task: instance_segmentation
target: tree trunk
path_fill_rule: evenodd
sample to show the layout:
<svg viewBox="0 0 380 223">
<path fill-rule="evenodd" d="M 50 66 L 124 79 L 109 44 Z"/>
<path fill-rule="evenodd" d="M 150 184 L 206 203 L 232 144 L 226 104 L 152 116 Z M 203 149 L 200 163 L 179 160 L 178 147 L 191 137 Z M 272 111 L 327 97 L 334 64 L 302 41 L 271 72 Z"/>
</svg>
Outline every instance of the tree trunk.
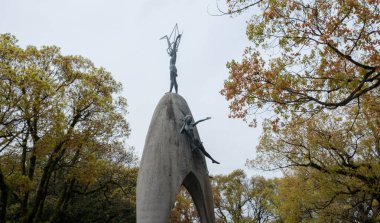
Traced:
<svg viewBox="0 0 380 223">
<path fill-rule="evenodd" d="M 50 220 L 49 222 L 51 223 L 60 222 L 62 215 L 67 206 L 68 203 L 71 198 L 73 188 L 75 183 L 75 179 L 73 179 L 69 181 L 71 182 L 65 184 L 64 189 L 60 198 L 57 204 L 55 212 L 53 216 Z"/>
<path fill-rule="evenodd" d="M 56 165 L 63 155 L 66 149 L 62 149 L 64 142 L 61 142 L 61 143 L 57 145 L 53 152 L 50 156 L 43 170 L 43 172 L 39 183 L 37 187 L 36 195 L 34 205 L 31 211 L 28 216 L 28 223 L 37 222 L 39 217 L 41 216 L 44 203 L 47 193 L 47 189 L 51 175 Z"/>
<path fill-rule="evenodd" d="M 29 131 L 28 130 L 23 140 L 22 146 L 21 167 L 22 174 L 23 176 L 27 176 L 26 162 L 27 158 L 27 139 L 29 135 Z M 27 220 L 27 208 L 29 196 L 29 192 L 26 192 L 22 198 L 21 202 L 20 206 L 21 204 L 20 210 L 21 208 L 21 216 L 22 222 L 26 222 Z M 31 181 L 30 177 L 30 175 L 29 173 L 28 175 L 28 176 Z M 29 172 L 30 174 L 30 169 L 29 168 Z"/>
<path fill-rule="evenodd" d="M 8 197 L 8 188 L 5 182 L 3 173 L 2 172 L 1 167 L 0 169 L 0 189 L 1 193 L 0 206 L 0 222 L 5 222 L 6 216 L 7 207 Z"/>
<path fill-rule="evenodd" d="M 26 192 L 24 195 L 21 205 L 22 222 L 25 223 L 29 222 L 28 211 L 27 207 L 28 203 L 29 196 L 29 192 Z M 28 177 L 32 182 L 33 180 L 36 163 L 35 147 L 34 149 L 33 147 L 33 152 L 29 160 L 29 164 Z"/>
</svg>

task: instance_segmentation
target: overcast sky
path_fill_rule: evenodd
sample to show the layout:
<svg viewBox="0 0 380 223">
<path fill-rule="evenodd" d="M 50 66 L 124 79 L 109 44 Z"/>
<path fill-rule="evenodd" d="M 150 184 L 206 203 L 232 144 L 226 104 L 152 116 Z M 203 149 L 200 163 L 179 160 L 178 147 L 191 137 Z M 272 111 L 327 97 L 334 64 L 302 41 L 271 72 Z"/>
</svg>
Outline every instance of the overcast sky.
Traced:
<svg viewBox="0 0 380 223">
<path fill-rule="evenodd" d="M 198 130 L 207 151 L 222 164 L 216 165 L 207 160 L 210 174 L 226 174 L 238 168 L 246 170 L 249 175 L 264 174 L 245 167 L 246 158 L 253 158 L 262 128 L 250 128 L 241 120 L 228 119 L 228 102 L 219 93 L 228 74 L 225 64 L 232 59 L 240 59 L 244 49 L 249 43 L 245 35 L 245 27 L 249 14 L 232 18 L 228 16 L 211 16 L 210 13 L 217 13 L 217 4 L 225 8 L 225 1 L 205 0 L 67 0 L 0 0 L 0 33 L 11 33 L 17 37 L 20 46 L 34 45 L 39 47 L 43 45 L 58 45 L 64 55 L 81 55 L 93 61 L 95 65 L 104 67 L 111 72 L 114 78 L 123 84 L 124 89 L 122 95 L 127 98 L 129 106 L 127 118 L 131 126 L 132 131 L 127 143 L 136 148 L 137 154 L 141 157 L 146 135 L 153 112 L 159 100 L 169 89 L 169 57 L 166 52 L 167 43 L 159 38 L 170 33 L 176 22 L 183 33 L 177 59 L 179 94 L 185 98 L 196 120 L 209 116 L 213 118 L 198 125 Z M 263 173 L 269 176 L 271 173 Z"/>
</svg>

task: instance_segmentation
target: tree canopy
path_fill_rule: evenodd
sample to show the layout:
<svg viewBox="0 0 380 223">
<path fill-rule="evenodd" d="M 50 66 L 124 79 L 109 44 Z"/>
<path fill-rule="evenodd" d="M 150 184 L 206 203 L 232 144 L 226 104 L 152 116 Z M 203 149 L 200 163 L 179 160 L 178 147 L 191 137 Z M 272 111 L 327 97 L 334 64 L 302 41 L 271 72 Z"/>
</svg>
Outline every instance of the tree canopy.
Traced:
<svg viewBox="0 0 380 223">
<path fill-rule="evenodd" d="M 265 179 L 264 177 L 256 176 L 248 178 L 243 170 L 235 170 L 230 173 L 225 175 L 216 175 L 211 178 L 211 185 L 213 190 L 215 218 L 217 223 L 226 223 L 230 222 L 239 223 L 243 223 L 247 222 L 254 223 L 281 222 L 279 207 L 278 189 L 279 179 Z M 189 193 L 182 186 L 180 193 L 177 195 L 175 205 L 171 211 L 170 222 L 176 222 L 189 223 L 200 222 L 196 208 Z"/>
<path fill-rule="evenodd" d="M 230 71 L 230 77 L 226 80 L 222 94 L 231 101 L 230 105 L 232 116 L 244 118 L 262 108 L 271 108 L 278 114 L 284 111 L 291 111 L 297 114 L 307 112 L 315 112 L 325 108 L 332 109 L 352 103 L 366 93 L 380 86 L 380 53 L 380 35 L 379 31 L 380 17 L 379 1 L 374 0 L 294 1 L 296 0 L 277 1 L 273 0 L 243 1 L 227 0 L 230 13 L 241 13 L 253 6 L 260 12 L 254 14 L 248 22 L 247 29 L 247 38 L 253 42 L 253 46 L 247 47 L 241 62 L 231 61 L 227 65 Z"/>
<path fill-rule="evenodd" d="M 279 1 L 275 0 L 239 1 L 227 0 L 230 14 L 248 13 L 251 9 L 253 14 L 247 25 L 247 36 L 253 45 L 247 47 L 240 62 L 233 60 L 227 63 L 230 74 L 221 92 L 230 102 L 231 117 L 240 118 L 250 122 L 250 126 L 256 126 L 257 113 L 267 112 L 267 117 L 263 124 L 263 133 L 257 149 L 257 157 L 248 163 L 252 166 L 268 170 L 282 169 L 290 182 L 301 179 L 313 185 L 321 185 L 308 195 L 322 199 L 306 199 L 299 204 L 304 208 L 309 207 L 309 219 L 333 219 L 340 222 L 369 222 L 379 220 L 380 186 L 380 112 L 379 108 L 380 84 L 380 9 L 378 0 L 315 0 L 307 1 L 291 0 Z M 299 191 L 299 186 L 288 187 L 296 195 Z M 318 191 L 325 196 L 318 196 L 314 191 Z"/>
<path fill-rule="evenodd" d="M 247 222 L 255 223 L 276 222 L 278 218 L 275 201 L 275 197 L 277 188 L 276 179 L 266 179 L 263 177 L 255 176 L 248 178 L 243 170 L 233 170 L 230 174 L 224 175 L 217 175 L 212 178 L 212 185 L 214 194 L 215 208 L 215 213 L 217 218 L 217 222 L 237 222 L 242 223 Z"/>
<path fill-rule="evenodd" d="M 0 188 L 1 192 L 0 223 L 6 219 L 23 222 L 39 222 L 43 221 L 58 222 L 74 213 L 65 212 L 69 206 L 75 205 L 76 197 L 101 193 L 97 198 L 104 201 L 106 197 L 100 195 L 104 193 L 111 197 L 126 191 L 126 185 L 134 185 L 135 174 L 126 168 L 134 164 L 134 153 L 123 143 L 131 130 L 124 116 L 126 109 L 126 99 L 117 95 L 122 89 L 121 84 L 114 80 L 109 72 L 102 68 L 98 68 L 89 60 L 80 56 L 63 56 L 57 46 L 44 46 L 40 48 L 29 46 L 24 49 L 18 46 L 16 38 L 9 34 L 1 34 L 0 39 Z M 133 203 L 133 194 L 128 202 Z"/>
</svg>

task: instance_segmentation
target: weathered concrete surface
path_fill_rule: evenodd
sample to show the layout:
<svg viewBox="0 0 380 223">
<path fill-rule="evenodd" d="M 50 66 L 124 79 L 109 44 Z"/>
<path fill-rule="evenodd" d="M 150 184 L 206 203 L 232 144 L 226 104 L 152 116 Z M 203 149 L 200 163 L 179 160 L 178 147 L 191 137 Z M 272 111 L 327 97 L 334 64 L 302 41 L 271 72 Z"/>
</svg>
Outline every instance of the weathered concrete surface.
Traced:
<svg viewBox="0 0 380 223">
<path fill-rule="evenodd" d="M 183 121 L 179 120 L 191 112 L 185 100 L 177 94 L 167 93 L 161 98 L 154 112 L 146 138 L 143 154 L 141 161 L 137 183 L 137 223 L 167 223 L 169 217 L 170 211 L 174 204 L 176 196 L 180 189 L 181 185 L 185 186 L 191 195 L 200 217 L 202 223 L 215 223 L 213 199 L 210 182 L 205 160 L 204 155 L 199 152 L 191 152 L 190 143 L 187 137 L 179 132 Z M 194 134 L 199 137 L 196 128 Z"/>
</svg>

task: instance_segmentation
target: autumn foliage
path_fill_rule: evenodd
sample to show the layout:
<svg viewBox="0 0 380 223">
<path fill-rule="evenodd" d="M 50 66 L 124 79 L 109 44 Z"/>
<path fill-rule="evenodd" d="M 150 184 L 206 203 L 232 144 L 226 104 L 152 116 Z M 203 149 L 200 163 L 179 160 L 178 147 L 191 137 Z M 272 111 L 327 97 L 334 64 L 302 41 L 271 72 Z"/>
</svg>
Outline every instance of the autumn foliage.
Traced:
<svg viewBox="0 0 380 223">
<path fill-rule="evenodd" d="M 230 107 L 233 117 L 243 118 L 259 109 L 270 106 L 275 112 L 280 113 L 284 110 L 300 113 L 307 111 L 313 112 L 325 108 L 335 108 L 346 105 L 371 90 L 379 86 L 380 70 L 379 66 L 380 56 L 379 52 L 380 42 L 380 18 L 379 1 L 289 1 L 278 1 L 229 1 L 231 12 L 238 11 L 245 5 L 252 2 L 251 7 L 257 6 L 261 13 L 253 15 L 247 26 L 247 36 L 255 45 L 247 48 L 241 62 L 231 61 L 227 65 L 230 71 L 230 76 L 226 82 L 222 93 L 231 103 Z"/>
<path fill-rule="evenodd" d="M 31 45 L 23 49 L 18 46 L 16 38 L 9 34 L 2 34 L 0 38 L 0 196 L 0 222 L 7 220 L 14 222 L 70 222 L 73 218 L 77 222 L 109 222 L 118 218 L 121 210 L 102 208 L 103 213 L 110 212 L 108 216 L 99 214 L 85 215 L 94 207 L 81 200 L 92 201 L 92 205 L 103 205 L 109 200 L 124 195 L 115 206 L 125 205 L 123 211 L 127 213 L 127 209 L 134 206 L 134 187 L 137 171 L 126 167 L 132 166 L 135 158 L 132 151 L 126 147 L 124 141 L 130 130 L 124 116 L 126 109 L 126 99 L 116 96 L 121 90 L 121 84 L 115 81 L 106 69 L 95 67 L 91 61 L 80 56 L 65 56 L 61 54 L 59 48 L 54 46 L 44 46 L 39 49 Z M 74 207 L 80 207 L 81 213 L 77 213 Z M 134 210 L 129 210 L 133 217 Z M 113 207 L 111 202 L 108 207 Z"/>
<path fill-rule="evenodd" d="M 311 1 L 277 0 L 236 1 L 228 0 L 229 14 L 235 15 L 250 12 L 254 13 L 247 24 L 247 35 L 253 46 L 247 47 L 240 62 L 233 60 L 227 63 L 230 74 L 221 92 L 230 103 L 231 117 L 243 119 L 250 122 L 251 127 L 257 125 L 257 114 L 265 113 L 266 119 L 262 124 L 264 131 L 257 149 L 257 157 L 247 163 L 255 167 L 269 170 L 283 169 L 289 190 L 285 192 L 300 199 L 284 200 L 293 204 L 288 207 L 301 208 L 293 211 L 293 215 L 288 222 L 299 222 L 309 219 L 314 219 L 318 222 L 370 222 L 379 220 L 380 208 L 380 155 L 380 114 L 379 105 L 380 87 L 380 2 L 376 0 L 337 0 L 329 1 L 319 0 Z M 302 198 L 295 196 L 301 188 L 297 185 L 302 185 L 310 193 L 304 193 Z M 296 185 L 295 180 L 307 184 Z"/>
</svg>

